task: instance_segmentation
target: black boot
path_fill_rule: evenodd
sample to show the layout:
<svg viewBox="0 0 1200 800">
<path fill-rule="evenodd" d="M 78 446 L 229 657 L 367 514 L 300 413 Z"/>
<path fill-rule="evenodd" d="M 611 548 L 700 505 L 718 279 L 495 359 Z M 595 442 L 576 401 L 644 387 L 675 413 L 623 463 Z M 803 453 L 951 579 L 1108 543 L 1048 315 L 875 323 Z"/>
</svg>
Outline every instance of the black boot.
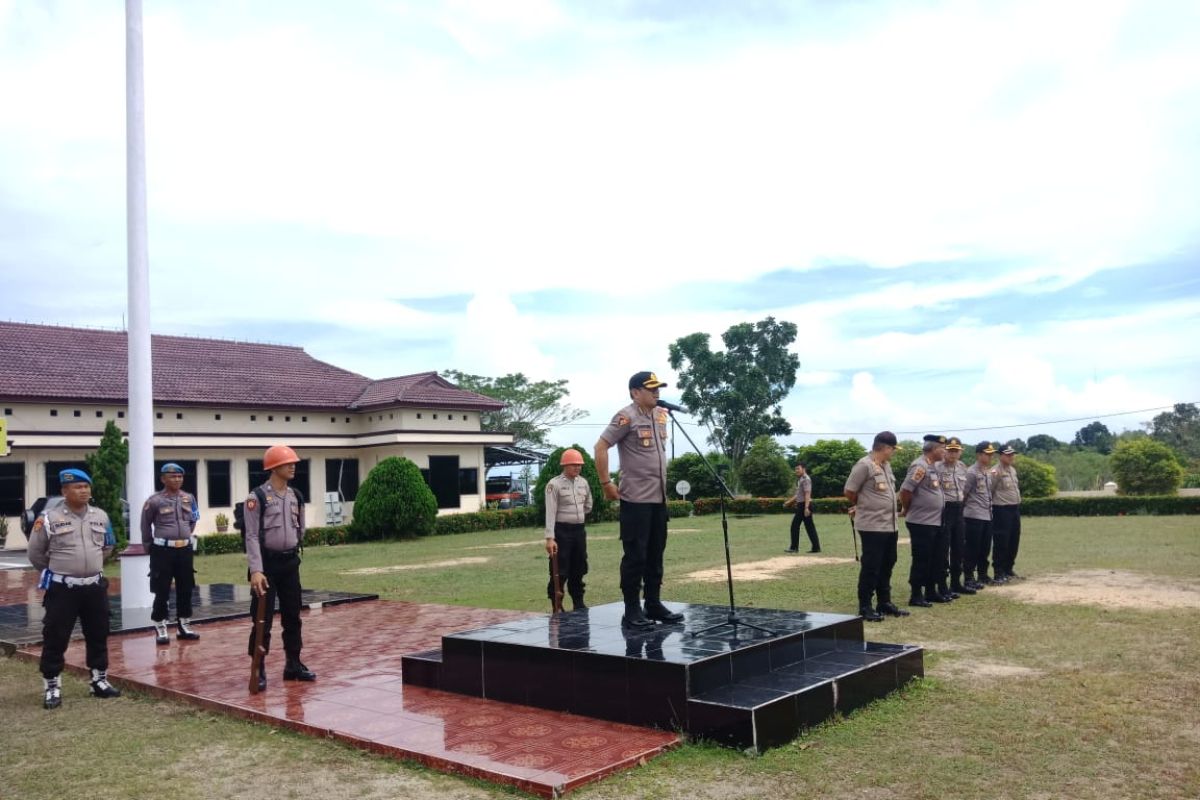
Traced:
<svg viewBox="0 0 1200 800">
<path fill-rule="evenodd" d="M 893 603 L 889 601 L 880 602 L 877 608 L 878 612 L 883 615 L 897 617 L 905 617 L 910 615 L 910 612 L 900 609 Z"/>
<path fill-rule="evenodd" d="M 61 677 L 56 676 L 52 678 L 43 678 L 44 686 L 44 697 L 43 708 L 49 710 L 61 707 Z"/>
<path fill-rule="evenodd" d="M 660 586 L 651 587 L 647 586 L 645 590 L 645 606 L 644 613 L 647 618 L 666 623 L 678 623 L 684 620 L 684 614 L 673 612 L 661 603 L 660 596 Z"/>
<path fill-rule="evenodd" d="M 191 619 L 183 616 L 177 619 L 177 631 L 176 638 L 180 640 L 198 640 L 201 636 L 193 630 L 190 625 Z"/>
<path fill-rule="evenodd" d="M 958 594 L 947 588 L 944 580 L 937 584 L 937 592 L 944 597 L 947 597 L 951 600 L 958 599 Z"/>
<path fill-rule="evenodd" d="M 952 578 L 950 588 L 952 593 L 956 593 L 960 595 L 973 595 L 977 592 L 970 585 L 969 579 L 965 583 L 956 578 Z"/>
<path fill-rule="evenodd" d="M 286 661 L 282 679 L 287 680 L 304 681 L 308 682 L 315 681 L 316 675 L 311 671 L 296 657 L 289 656 Z"/>
<path fill-rule="evenodd" d="M 655 627 L 655 623 L 644 615 L 641 605 L 635 593 L 632 597 L 626 595 L 625 602 L 625 612 L 622 618 L 621 624 L 623 628 L 635 630 L 647 630 Z"/>
<path fill-rule="evenodd" d="M 100 698 L 112 698 L 121 696 L 120 691 L 109 683 L 106 670 L 91 668 L 90 692 L 94 696 Z"/>
<path fill-rule="evenodd" d="M 869 603 L 860 604 L 859 614 L 865 622 L 879 622 L 883 620 L 883 616 L 874 609 L 873 609 Z"/>
<path fill-rule="evenodd" d="M 917 607 L 928 608 L 932 606 L 932 603 L 925 599 L 921 589 L 914 587 L 907 605 Z"/>
<path fill-rule="evenodd" d="M 265 657 L 261 662 L 260 660 L 258 678 L 258 691 L 260 692 L 265 691 L 267 684 L 267 677 L 265 665 Z"/>
<path fill-rule="evenodd" d="M 585 610 L 589 607 L 584 603 L 584 594 L 582 591 L 570 594 L 573 606 L 573 610 Z"/>
</svg>

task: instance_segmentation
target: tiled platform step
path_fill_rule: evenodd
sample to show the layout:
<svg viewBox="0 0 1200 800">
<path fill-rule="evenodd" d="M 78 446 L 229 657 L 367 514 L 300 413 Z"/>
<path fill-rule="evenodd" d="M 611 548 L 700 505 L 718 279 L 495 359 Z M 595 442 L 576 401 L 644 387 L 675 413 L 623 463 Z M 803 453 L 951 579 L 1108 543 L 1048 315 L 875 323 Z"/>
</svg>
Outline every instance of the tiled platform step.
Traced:
<svg viewBox="0 0 1200 800">
<path fill-rule="evenodd" d="M 518 620 L 443 636 L 441 649 L 405 655 L 403 672 L 405 683 L 609 720 L 684 732 L 744 748 L 764 749 L 792 739 L 800 729 L 884 695 L 921 672 L 921 649 L 864 643 L 862 620 L 856 616 L 764 609 L 739 609 L 739 620 L 769 629 L 769 634 L 741 626 L 692 635 L 729 617 L 725 607 L 668 603 L 672 609 L 685 615 L 684 623 L 635 632 L 621 629 L 622 604 L 616 603 L 577 612 Z"/>
</svg>

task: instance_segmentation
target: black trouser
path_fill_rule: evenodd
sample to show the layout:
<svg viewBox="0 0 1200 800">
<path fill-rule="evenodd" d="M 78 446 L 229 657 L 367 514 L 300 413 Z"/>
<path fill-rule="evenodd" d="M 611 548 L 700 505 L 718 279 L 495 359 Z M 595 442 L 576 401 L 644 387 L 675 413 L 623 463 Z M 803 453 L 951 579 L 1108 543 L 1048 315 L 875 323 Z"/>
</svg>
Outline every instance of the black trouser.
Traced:
<svg viewBox="0 0 1200 800">
<path fill-rule="evenodd" d="M 636 602 L 639 591 L 644 585 L 646 600 L 658 600 L 663 576 L 663 555 L 667 540 L 667 511 L 665 503 L 635 503 L 622 500 L 620 504 L 620 536 L 624 553 L 620 565 L 620 587 L 627 604 Z"/>
<path fill-rule="evenodd" d="M 558 546 L 557 560 L 560 578 L 566 587 L 566 591 L 577 604 L 582 600 L 585 587 L 584 577 L 588 571 L 586 532 L 584 524 L 555 522 L 555 541 Z M 547 592 L 550 599 L 554 598 L 553 571 L 547 586 Z"/>
<path fill-rule="evenodd" d="M 987 577 L 992 537 L 990 521 L 970 518 L 965 518 L 965 530 L 966 550 L 964 567 L 966 576 L 970 578 L 976 575 L 981 579 Z"/>
<path fill-rule="evenodd" d="M 799 543 L 799 530 L 802 523 L 804 525 L 812 550 L 819 551 L 821 546 L 811 513 L 806 515 L 803 508 L 798 508 L 792 519 L 790 529 L 790 548 L 798 551 Z"/>
<path fill-rule="evenodd" d="M 297 551 L 275 552 L 263 550 L 263 571 L 270 586 L 265 595 L 266 608 L 263 643 L 266 652 L 270 651 L 271 632 L 276 600 L 278 596 L 283 631 L 282 638 L 286 656 L 290 659 L 298 659 L 303 646 L 301 630 L 301 596 L 302 590 L 299 573 L 300 559 Z M 257 613 L 259 597 L 252 593 L 251 608 L 251 627 L 247 653 L 253 657 L 255 640 L 253 622 Z"/>
<path fill-rule="evenodd" d="M 72 587 L 57 582 L 51 583 L 44 596 L 43 644 L 39 667 L 44 678 L 52 678 L 60 674 L 64 665 L 64 656 L 77 619 L 81 625 L 86 645 L 86 664 L 90 669 L 107 670 L 108 664 L 107 642 L 110 612 L 107 592 L 108 580 L 102 578 L 97 584 Z"/>
<path fill-rule="evenodd" d="M 860 607 L 871 607 L 873 594 L 880 605 L 891 601 L 890 582 L 894 565 L 897 560 L 897 549 L 898 533 L 894 531 L 875 532 L 869 531 L 859 531 L 862 547 L 858 588 Z"/>
<path fill-rule="evenodd" d="M 942 529 L 941 525 L 929 525 L 905 522 L 910 534 L 910 545 L 912 560 L 910 570 L 909 583 L 914 597 L 921 596 L 923 589 L 933 588 L 935 579 L 934 572 L 935 555 L 934 548 L 938 534 Z"/>
<path fill-rule="evenodd" d="M 962 575 L 967 571 L 964 565 L 965 541 L 965 528 L 962 503 L 950 501 L 945 504 L 943 516 L 944 548 L 939 551 L 941 581 L 945 579 L 948 572 L 952 586 L 960 586 Z M 946 560 L 948 554 L 948 568 Z"/>
<path fill-rule="evenodd" d="M 1020 539 L 1020 506 L 1015 504 L 993 506 L 993 527 L 995 542 L 995 551 L 993 559 L 994 572 L 998 576 L 1012 574 Z"/>
<path fill-rule="evenodd" d="M 150 547 L 150 588 L 154 596 L 151 619 L 156 622 L 167 619 L 170 589 L 173 581 L 176 589 L 176 605 L 177 617 L 189 619 L 192 615 L 192 595 L 195 583 L 192 546 L 178 548 L 156 545 Z"/>
</svg>

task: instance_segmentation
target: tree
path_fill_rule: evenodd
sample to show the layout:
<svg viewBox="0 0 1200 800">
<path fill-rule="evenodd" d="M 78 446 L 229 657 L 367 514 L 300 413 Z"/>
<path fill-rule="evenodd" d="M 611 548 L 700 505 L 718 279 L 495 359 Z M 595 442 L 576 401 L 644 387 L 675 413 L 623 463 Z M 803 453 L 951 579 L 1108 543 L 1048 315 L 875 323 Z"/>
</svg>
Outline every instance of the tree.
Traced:
<svg viewBox="0 0 1200 800">
<path fill-rule="evenodd" d="M 417 466 L 406 458 L 390 457 L 382 460 L 373 468 L 359 488 L 354 508 L 353 523 L 355 538 L 364 539 L 422 536 L 432 532 L 437 514 L 437 501 Z"/>
<path fill-rule="evenodd" d="M 899 440 L 897 448 L 893 454 L 890 462 L 896 481 L 897 488 L 903 482 L 913 461 L 922 456 L 923 443 L 912 440 Z"/>
<path fill-rule="evenodd" d="M 1106 455 L 1112 452 L 1114 441 L 1113 435 L 1105 425 L 1097 420 L 1080 429 L 1075 435 L 1072 444 L 1076 446 L 1089 448 Z"/>
<path fill-rule="evenodd" d="M 1017 454 L 1025 454 L 1029 449 L 1029 447 L 1025 441 L 1019 437 L 1008 441 L 1000 449 L 1007 447 L 1012 447 Z"/>
<path fill-rule="evenodd" d="M 758 322 L 733 325 L 721 336 L 726 350 L 717 353 L 710 350 L 708 333 L 696 333 L 680 338 L 669 346 L 669 364 L 678 372 L 683 404 L 692 410 L 710 430 L 709 441 L 730 459 L 736 473 L 746 452 L 757 437 L 790 434 L 791 426 L 783 416 L 780 404 L 794 386 L 800 358 L 787 350 L 797 336 L 797 325 L 769 317 Z"/>
<path fill-rule="evenodd" d="M 793 474 L 781 447 L 772 437 L 763 435 L 756 438 L 743 459 L 739 471 L 739 484 L 754 497 L 779 497 L 789 493 L 793 483 Z"/>
<path fill-rule="evenodd" d="M 855 463 L 866 455 L 866 449 L 855 439 L 847 440 L 819 440 L 811 445 L 790 447 L 789 463 L 793 467 L 799 463 L 805 464 L 807 473 L 812 480 L 812 494 L 813 498 L 826 497 L 841 497 L 846 480 Z"/>
<path fill-rule="evenodd" d="M 1110 457 L 1088 449 L 1065 448 L 1043 455 L 1039 453 L 1039 459 L 1055 468 L 1058 490 L 1065 491 L 1097 490 L 1103 488 L 1104 483 L 1112 479 Z"/>
<path fill-rule="evenodd" d="M 1036 434 L 1028 438 L 1027 445 L 1027 452 L 1033 452 L 1050 453 L 1062 449 L 1067 444 L 1050 435 L 1040 434 Z"/>
<path fill-rule="evenodd" d="M 1193 403 L 1181 403 L 1175 404 L 1172 411 L 1161 413 L 1154 417 L 1149 425 L 1151 437 L 1167 445 L 1186 458 L 1191 459 L 1200 459 L 1200 409 Z"/>
<path fill-rule="evenodd" d="M 94 503 L 108 514 L 117 544 L 112 553 L 119 553 L 128 545 L 128 536 L 125 517 L 122 508 L 122 496 L 129 457 L 128 443 L 114 421 L 110 420 L 106 423 L 99 447 L 94 453 L 85 456 L 86 468 L 93 481 L 92 492 Z"/>
<path fill-rule="evenodd" d="M 577 443 L 570 446 L 582 454 L 584 462 L 580 475 L 586 480 L 591 490 L 593 502 L 593 509 L 588 521 L 601 518 L 611 503 L 604 498 L 597 470 L 593 459 L 586 448 Z M 539 520 L 544 522 L 546 509 L 545 492 L 546 486 L 550 480 L 562 472 L 560 462 L 562 454 L 568 447 L 559 447 L 553 451 L 539 473 L 533 491 L 534 502 L 539 510 Z"/>
<path fill-rule="evenodd" d="M 1117 482 L 1119 494 L 1138 495 L 1175 494 L 1183 480 L 1184 470 L 1173 450 L 1158 440 L 1149 438 L 1122 442 L 1118 445 L 1111 456 L 1112 469 Z"/>
<path fill-rule="evenodd" d="M 569 395 L 566 379 L 533 382 L 522 373 L 512 373 L 496 378 L 469 374 L 450 369 L 441 373 L 460 388 L 500 400 L 507 405 L 498 411 L 481 412 L 481 426 L 484 431 L 502 431 L 514 433 L 514 444 L 530 447 L 547 447 L 549 429 L 570 423 L 586 415 L 585 411 L 574 409 L 564 401 Z"/>
<path fill-rule="evenodd" d="M 668 492 L 671 499 L 680 499 L 674 488 L 680 479 L 685 480 L 690 484 L 689 498 L 714 497 L 720 496 L 721 491 L 715 479 L 704 463 L 705 459 L 716 470 L 728 469 L 729 461 L 721 453 L 709 452 L 704 458 L 694 453 L 685 453 L 671 460 L 667 466 L 667 474 Z"/>
<path fill-rule="evenodd" d="M 1056 472 L 1054 467 L 1027 456 L 1017 456 L 1014 461 L 1014 465 L 1022 498 L 1036 498 L 1053 496 L 1057 491 L 1057 481 Z"/>
</svg>

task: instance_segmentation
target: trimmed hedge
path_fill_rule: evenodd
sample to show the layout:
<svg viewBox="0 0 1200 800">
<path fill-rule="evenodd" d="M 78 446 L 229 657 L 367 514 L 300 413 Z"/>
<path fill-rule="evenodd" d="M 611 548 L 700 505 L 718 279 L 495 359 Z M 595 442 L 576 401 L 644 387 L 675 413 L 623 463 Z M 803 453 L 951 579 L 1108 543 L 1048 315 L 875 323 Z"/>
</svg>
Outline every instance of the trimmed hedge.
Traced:
<svg viewBox="0 0 1200 800">
<path fill-rule="evenodd" d="M 1024 499 L 1021 506 L 1022 516 L 1115 516 L 1131 514 L 1170 515 L 1200 514 L 1200 497 L 1162 496 L 1148 496 L 1142 497 L 1106 495 L 1089 497 L 1059 497 Z M 794 510 L 782 506 L 784 498 L 737 498 L 727 502 L 727 512 L 741 514 L 791 514 Z M 819 498 L 813 500 L 813 513 L 832 514 L 845 514 L 850 504 L 843 498 Z M 695 501 L 696 515 L 719 513 L 719 498 L 700 498 Z"/>
<path fill-rule="evenodd" d="M 241 533 L 213 533 L 197 537 L 196 555 L 214 555 L 244 552 Z M 345 544 L 348 540 L 348 532 L 346 526 L 312 527 L 305 530 L 304 547 Z"/>
<path fill-rule="evenodd" d="M 786 497 L 770 498 L 752 498 L 741 497 L 726 501 L 727 514 L 793 514 L 795 509 L 782 506 Z M 849 503 L 845 498 L 814 498 L 812 502 L 813 513 L 825 514 L 846 513 Z M 695 501 L 695 514 L 700 515 L 720 513 L 720 498 L 700 498 Z"/>
</svg>

